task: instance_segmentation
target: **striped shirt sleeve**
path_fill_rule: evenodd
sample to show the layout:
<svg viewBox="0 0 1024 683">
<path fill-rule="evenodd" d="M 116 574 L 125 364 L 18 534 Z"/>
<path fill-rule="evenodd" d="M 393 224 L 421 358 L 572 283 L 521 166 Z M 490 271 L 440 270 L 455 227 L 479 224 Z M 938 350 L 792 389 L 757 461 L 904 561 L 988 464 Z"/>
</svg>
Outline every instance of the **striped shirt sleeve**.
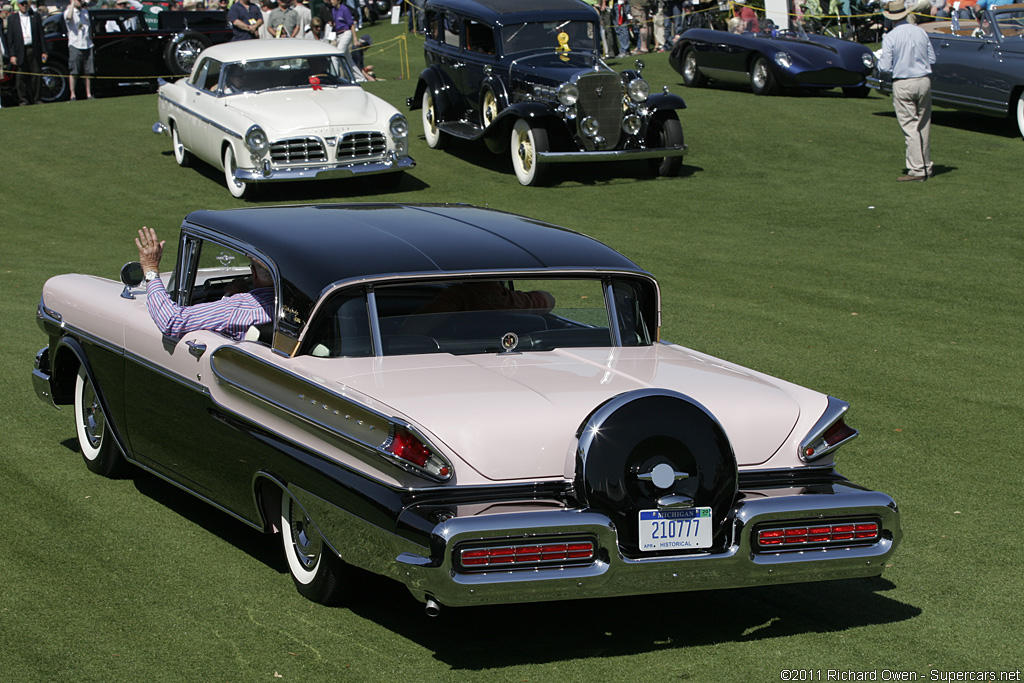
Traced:
<svg viewBox="0 0 1024 683">
<path fill-rule="evenodd" d="M 147 283 L 147 309 L 158 328 L 165 335 L 176 338 L 193 331 L 206 330 L 221 332 L 235 339 L 242 339 L 250 326 L 271 322 L 274 303 L 274 293 L 272 288 L 260 288 L 227 297 L 217 301 L 184 307 L 174 304 L 159 277 Z"/>
</svg>

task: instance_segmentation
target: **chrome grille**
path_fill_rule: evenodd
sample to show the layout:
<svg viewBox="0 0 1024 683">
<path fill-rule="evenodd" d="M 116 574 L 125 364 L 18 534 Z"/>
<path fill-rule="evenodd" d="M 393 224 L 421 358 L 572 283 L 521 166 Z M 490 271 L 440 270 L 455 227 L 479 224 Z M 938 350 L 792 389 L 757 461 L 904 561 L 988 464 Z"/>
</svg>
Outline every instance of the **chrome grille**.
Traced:
<svg viewBox="0 0 1024 683">
<path fill-rule="evenodd" d="M 284 165 L 323 162 L 327 161 L 326 152 L 322 141 L 317 138 L 308 137 L 277 141 L 271 145 L 271 159 L 274 164 Z"/>
<path fill-rule="evenodd" d="M 365 157 L 381 157 L 387 152 L 387 145 L 385 135 L 379 132 L 358 132 L 345 134 L 338 144 L 337 155 L 338 160 Z"/>
<path fill-rule="evenodd" d="M 606 140 L 605 148 L 611 149 L 617 146 L 621 133 L 621 121 L 623 113 L 623 90 L 620 76 L 615 73 L 592 73 L 580 77 L 577 82 L 579 90 L 579 98 L 577 104 L 578 122 L 589 116 L 596 118 L 599 125 L 599 135 Z M 581 135 L 585 148 L 589 150 L 595 149 L 593 140 Z"/>
</svg>

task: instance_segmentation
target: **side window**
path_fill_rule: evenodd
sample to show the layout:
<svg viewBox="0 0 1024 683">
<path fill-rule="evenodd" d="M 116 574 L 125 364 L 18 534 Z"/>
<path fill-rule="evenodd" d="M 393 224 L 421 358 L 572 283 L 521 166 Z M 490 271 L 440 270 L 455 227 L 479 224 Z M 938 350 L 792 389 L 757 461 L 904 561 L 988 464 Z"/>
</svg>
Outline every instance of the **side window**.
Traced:
<svg viewBox="0 0 1024 683">
<path fill-rule="evenodd" d="M 466 48 L 475 52 L 492 55 L 495 53 L 495 48 L 494 33 L 491 27 L 471 20 L 467 20 L 466 25 Z"/>
<path fill-rule="evenodd" d="M 426 15 L 426 35 L 428 38 L 440 41 L 443 40 L 443 29 L 444 23 L 443 18 L 443 14 L 431 9 Z"/>
<path fill-rule="evenodd" d="M 250 260 L 244 253 L 208 240 L 190 240 L 191 244 L 185 251 L 188 256 L 187 273 L 183 279 L 183 305 L 192 305 L 217 300 L 229 295 L 248 290 L 251 286 L 251 275 Z"/>
<path fill-rule="evenodd" d="M 365 292 L 361 290 L 355 291 L 347 291 L 337 294 L 321 308 L 303 344 L 303 354 L 318 357 L 369 356 L 373 354 Z"/>
<path fill-rule="evenodd" d="M 208 63 L 205 75 L 203 79 L 202 84 L 197 87 L 210 92 L 215 92 L 218 88 L 220 77 L 222 64 L 218 61 L 210 59 Z"/>
<path fill-rule="evenodd" d="M 449 13 L 445 15 L 444 30 L 444 41 L 447 45 L 458 48 L 461 44 L 460 40 L 462 28 L 462 18 L 456 15 Z"/>
<path fill-rule="evenodd" d="M 195 72 L 190 82 L 190 84 L 198 88 L 202 88 L 202 84 L 206 82 L 206 76 L 209 70 L 212 60 L 206 59 L 201 64 L 199 68 Z"/>
</svg>

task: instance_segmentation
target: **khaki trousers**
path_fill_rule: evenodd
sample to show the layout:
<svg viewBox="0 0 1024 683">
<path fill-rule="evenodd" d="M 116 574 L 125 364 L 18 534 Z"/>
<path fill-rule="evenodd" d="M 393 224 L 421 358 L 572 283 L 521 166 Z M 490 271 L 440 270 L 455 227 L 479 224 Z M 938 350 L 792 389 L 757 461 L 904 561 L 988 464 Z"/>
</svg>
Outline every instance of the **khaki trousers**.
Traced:
<svg viewBox="0 0 1024 683">
<path fill-rule="evenodd" d="M 932 112 L 931 103 L 931 77 L 920 77 L 897 80 L 893 82 L 893 103 L 897 119 L 904 133 L 906 145 L 906 165 L 908 174 L 920 176 L 932 175 L 933 165 L 930 159 L 930 125 Z"/>
</svg>

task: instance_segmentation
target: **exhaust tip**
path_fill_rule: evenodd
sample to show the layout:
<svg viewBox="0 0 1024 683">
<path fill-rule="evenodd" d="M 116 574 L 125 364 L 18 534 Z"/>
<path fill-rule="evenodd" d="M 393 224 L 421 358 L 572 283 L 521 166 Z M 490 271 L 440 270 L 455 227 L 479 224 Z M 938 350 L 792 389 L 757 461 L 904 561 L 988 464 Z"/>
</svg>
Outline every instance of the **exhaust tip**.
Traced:
<svg viewBox="0 0 1024 683">
<path fill-rule="evenodd" d="M 436 617 L 440 614 L 441 608 L 440 604 L 433 599 L 432 598 L 428 598 L 425 605 L 425 612 L 428 617 Z"/>
</svg>

